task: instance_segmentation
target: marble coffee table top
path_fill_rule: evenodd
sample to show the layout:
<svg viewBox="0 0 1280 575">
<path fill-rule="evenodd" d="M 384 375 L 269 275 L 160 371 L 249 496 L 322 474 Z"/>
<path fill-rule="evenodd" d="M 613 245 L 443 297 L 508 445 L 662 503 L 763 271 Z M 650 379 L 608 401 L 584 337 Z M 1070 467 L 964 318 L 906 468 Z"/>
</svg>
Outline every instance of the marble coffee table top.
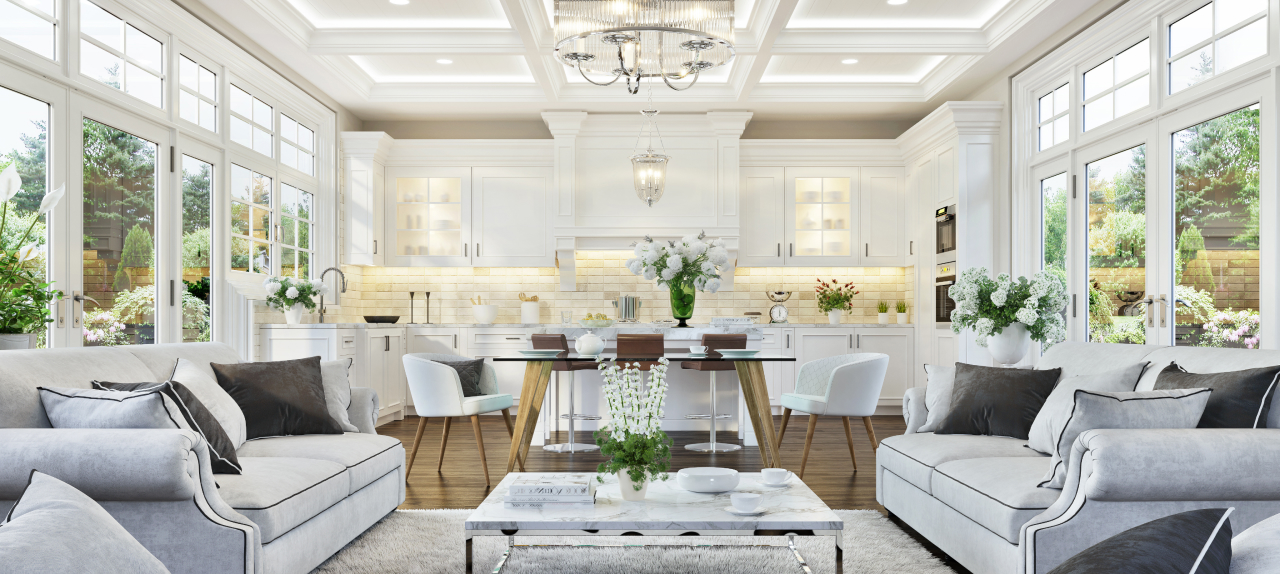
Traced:
<svg viewBox="0 0 1280 575">
<path fill-rule="evenodd" d="M 502 502 L 511 483 L 522 474 L 509 473 L 465 522 L 466 531 L 537 530 L 734 531 L 757 530 L 843 530 L 843 521 L 798 478 L 792 476 L 786 487 L 773 488 L 762 485 L 760 473 L 742 473 L 739 485 L 733 492 L 706 494 L 687 491 L 677 486 L 673 469 L 668 481 L 650 483 L 644 502 L 626 502 L 621 497 L 616 475 L 604 476 L 605 482 L 597 487 L 595 506 L 588 508 L 548 509 L 505 509 Z M 731 506 L 730 495 L 734 492 L 760 493 L 762 497 L 759 509 L 766 512 L 756 516 L 739 516 L 728 513 L 725 508 Z"/>
</svg>

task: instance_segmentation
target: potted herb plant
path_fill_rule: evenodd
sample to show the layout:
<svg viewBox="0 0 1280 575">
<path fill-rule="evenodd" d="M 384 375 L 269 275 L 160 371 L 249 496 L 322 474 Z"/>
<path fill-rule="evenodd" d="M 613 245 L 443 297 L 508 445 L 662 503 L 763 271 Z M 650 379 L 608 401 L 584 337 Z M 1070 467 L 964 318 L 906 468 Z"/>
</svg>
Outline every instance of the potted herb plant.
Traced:
<svg viewBox="0 0 1280 575">
<path fill-rule="evenodd" d="M 267 302 L 272 308 L 285 312 L 286 323 L 292 325 L 301 323 L 301 317 L 304 310 L 310 312 L 315 309 L 316 304 L 313 298 L 320 295 L 328 293 L 329 287 L 319 280 L 303 280 L 285 277 L 269 277 L 263 282 L 268 295 Z"/>
<path fill-rule="evenodd" d="M 14 221 L 19 222 L 23 219 L 31 220 L 17 240 L 12 243 L 4 239 L 6 227 L 10 222 L 10 201 L 21 191 L 22 185 L 15 163 L 10 163 L 0 174 L 0 202 L 4 203 L 0 211 L 0 349 L 29 349 L 35 347 L 39 335 L 52 320 L 50 305 L 62 298 L 62 292 L 52 288 L 52 282 L 44 281 L 44 274 L 40 267 L 43 260 L 40 242 L 32 240 L 32 233 L 39 221 L 39 215 L 51 211 L 57 204 L 65 190 L 61 186 L 45 195 L 36 213 L 24 215 L 13 214 Z"/>
<path fill-rule="evenodd" d="M 999 274 L 994 280 L 989 277 L 987 268 L 970 268 L 961 272 L 958 282 L 949 288 L 949 294 L 957 306 L 951 313 L 952 331 L 958 334 L 965 329 L 973 329 L 979 345 L 987 348 L 997 363 L 1006 366 L 1016 365 L 1028 352 L 1032 340 L 1043 343 L 1065 340 L 1065 319 L 1062 313 L 1069 301 L 1062 279 L 1050 271 L 1041 271 L 1031 280 L 1021 277 L 1013 281 L 1008 274 Z"/>
<path fill-rule="evenodd" d="M 908 324 L 908 306 L 906 302 L 901 300 L 896 301 L 897 323 L 900 324 Z"/>
<path fill-rule="evenodd" d="M 669 362 L 663 357 L 651 368 L 649 385 L 645 388 L 641 383 L 641 373 L 637 364 L 626 364 L 620 367 L 616 362 L 601 362 L 599 368 L 603 376 L 602 388 L 607 402 L 610 419 L 606 425 L 595 432 L 594 437 L 602 455 L 610 458 L 597 467 L 598 474 L 617 474 L 623 499 L 629 501 L 643 501 L 649 481 L 666 479 L 670 464 L 670 439 L 660 428 L 667 386 L 666 375 Z"/>
<path fill-rule="evenodd" d="M 877 301 L 878 321 L 879 324 L 888 324 L 889 314 L 889 302 L 885 301 Z"/>
<path fill-rule="evenodd" d="M 678 327 L 688 327 L 686 321 L 693 316 L 696 291 L 716 292 L 722 283 L 718 267 L 728 262 L 729 254 L 722 239 L 708 239 L 704 231 L 696 236 L 686 236 L 679 241 L 669 241 L 664 245 L 646 236 L 643 241 L 634 244 L 634 257 L 626 261 L 626 266 L 633 274 L 642 276 L 647 280 L 656 280 L 658 285 L 667 287 L 670 292 L 670 300 L 673 318 L 679 320 Z"/>
<path fill-rule="evenodd" d="M 816 298 L 820 312 L 827 314 L 829 323 L 834 325 L 841 323 L 841 317 L 845 311 L 851 309 L 853 296 L 861 293 L 854 289 L 852 282 L 847 282 L 842 285 L 835 278 L 829 283 L 818 277 L 819 284 L 815 287 Z"/>
</svg>

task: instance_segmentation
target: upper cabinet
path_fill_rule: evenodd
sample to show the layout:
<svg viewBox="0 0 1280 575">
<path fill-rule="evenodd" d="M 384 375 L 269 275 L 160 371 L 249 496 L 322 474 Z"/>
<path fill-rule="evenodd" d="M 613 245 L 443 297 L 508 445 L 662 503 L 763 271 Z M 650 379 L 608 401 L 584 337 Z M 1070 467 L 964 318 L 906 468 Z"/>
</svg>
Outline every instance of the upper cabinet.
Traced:
<svg viewBox="0 0 1280 575">
<path fill-rule="evenodd" d="M 495 167 L 473 169 L 474 194 L 472 204 L 471 232 L 473 245 L 471 251 L 473 265 L 534 267 L 555 265 L 555 251 L 551 232 L 553 197 L 553 169 L 544 167 Z"/>
<path fill-rule="evenodd" d="M 387 265 L 404 266 L 460 266 L 471 265 L 472 217 L 472 169 L 467 168 L 388 167 L 386 173 L 384 231 L 385 241 L 392 249 L 386 260 Z"/>
<path fill-rule="evenodd" d="M 750 167 L 742 169 L 741 188 L 742 227 L 738 266 L 906 266 L 908 253 L 905 229 L 905 171 L 900 167 L 849 167 L 833 168 L 811 167 L 783 168 Z"/>
</svg>

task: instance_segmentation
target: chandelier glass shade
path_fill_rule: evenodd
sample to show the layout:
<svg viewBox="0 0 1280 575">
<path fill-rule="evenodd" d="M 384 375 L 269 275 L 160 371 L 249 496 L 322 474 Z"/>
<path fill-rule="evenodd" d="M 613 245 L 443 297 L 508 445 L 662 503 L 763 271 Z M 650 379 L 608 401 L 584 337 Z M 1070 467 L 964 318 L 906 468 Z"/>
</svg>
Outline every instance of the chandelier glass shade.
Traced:
<svg viewBox="0 0 1280 575">
<path fill-rule="evenodd" d="M 641 78 L 661 78 L 671 89 L 679 89 L 669 81 L 692 76 L 695 83 L 701 71 L 726 65 L 734 59 L 733 32 L 734 0 L 555 0 L 555 55 L 564 65 L 577 69 L 584 78 L 597 85 L 610 85 L 625 76 L 631 93 L 637 93 Z M 607 81 L 592 80 L 587 74 L 607 77 Z"/>
<path fill-rule="evenodd" d="M 655 153 L 652 144 L 652 131 L 650 131 L 648 149 L 643 153 L 635 154 L 631 157 L 635 190 L 638 197 L 650 207 L 662 198 L 665 186 L 666 169 L 671 156 Z M 650 126 L 653 131 L 657 130 L 656 120 L 657 110 L 645 110 L 640 113 L 645 116 L 646 127 Z M 661 145 L 661 138 L 659 133 L 659 141 Z M 640 136 L 644 134 L 643 128 Z"/>
</svg>

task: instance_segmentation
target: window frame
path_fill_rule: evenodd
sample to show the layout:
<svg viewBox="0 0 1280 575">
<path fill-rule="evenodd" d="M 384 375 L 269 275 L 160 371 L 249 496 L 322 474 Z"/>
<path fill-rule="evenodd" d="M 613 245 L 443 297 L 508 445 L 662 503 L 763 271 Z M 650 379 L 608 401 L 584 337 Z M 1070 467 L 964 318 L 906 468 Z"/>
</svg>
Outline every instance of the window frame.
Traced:
<svg viewBox="0 0 1280 575">
<path fill-rule="evenodd" d="M 1038 90 L 1042 95 L 1034 99 L 1034 114 L 1036 125 L 1035 129 L 1037 152 L 1045 152 L 1061 144 L 1070 142 L 1074 138 L 1075 127 L 1072 121 L 1073 98 L 1075 89 L 1074 82 L 1066 77 L 1049 85 L 1057 84 L 1056 87 Z M 1056 94 L 1058 89 L 1066 88 L 1066 95 L 1067 105 L 1063 111 L 1052 114 L 1048 120 L 1041 120 L 1039 116 L 1041 100 L 1046 97 L 1054 97 L 1056 106 Z M 1047 146 L 1043 146 L 1040 137 L 1042 128 L 1047 125 L 1052 126 L 1055 141 Z M 1066 127 L 1066 137 L 1058 141 L 1057 121 L 1063 117 L 1067 118 Z"/>
<path fill-rule="evenodd" d="M 259 95 L 267 92 L 257 88 L 253 83 L 243 79 L 237 74 L 231 73 L 227 79 L 226 97 L 226 131 L 227 143 L 264 157 L 278 164 L 279 160 L 278 142 L 279 138 L 279 121 L 278 116 L 280 109 L 279 102 L 269 96 L 264 97 Z M 242 114 L 235 111 L 232 103 L 233 95 L 233 89 L 238 89 L 248 94 L 251 99 L 251 107 L 254 100 L 259 101 L 271 108 L 269 126 L 257 123 L 253 118 L 247 118 Z M 257 149 L 253 140 L 255 127 L 268 128 L 268 133 L 271 138 L 271 154 L 265 154 Z M 234 140 L 232 135 L 234 118 L 248 123 L 250 130 L 250 146 Z"/>
<path fill-rule="evenodd" d="M 145 108 L 158 111 L 164 114 L 172 109 L 169 92 L 172 83 L 166 68 L 170 66 L 169 58 L 172 51 L 170 35 L 118 3 L 106 0 L 67 0 L 75 5 L 74 24 L 75 33 L 72 50 L 77 55 L 70 74 L 86 82 L 106 89 L 112 92 L 126 95 L 130 101 L 142 104 Z M 84 32 L 81 26 L 83 15 L 79 9 L 83 2 L 91 3 L 122 21 L 126 34 L 130 26 L 154 40 L 160 44 L 159 70 L 145 65 L 140 61 L 126 54 L 128 47 L 126 39 L 125 51 L 116 50 Z M 125 67 L 121 72 L 121 88 L 114 88 L 99 80 L 82 72 L 82 42 L 87 42 L 115 57 L 120 58 Z M 138 66 L 158 77 L 160 82 L 160 104 L 156 106 L 139 97 L 127 92 L 128 80 L 127 67 L 129 63 Z"/>
<path fill-rule="evenodd" d="M 1177 98 L 1236 71 L 1247 69 L 1254 63 L 1274 56 L 1276 28 L 1275 18 L 1271 18 L 1270 2 L 1267 9 L 1260 13 L 1254 14 L 1220 33 L 1212 32 L 1209 37 L 1176 54 L 1170 54 L 1171 27 L 1180 21 L 1206 6 L 1215 5 L 1216 0 L 1205 1 L 1201 0 L 1186 5 L 1166 16 L 1161 23 L 1161 42 L 1158 62 L 1164 77 L 1159 93 L 1168 98 Z M 1267 50 L 1262 54 L 1252 59 L 1244 61 L 1229 70 L 1218 72 L 1217 67 L 1218 60 L 1217 49 L 1217 41 L 1230 35 L 1259 20 L 1267 19 Z M 1172 79 L 1171 68 L 1174 62 L 1203 48 L 1210 45 L 1214 47 L 1214 73 L 1178 91 L 1173 91 L 1170 83 Z M 1211 23 L 1216 23 L 1216 6 L 1210 9 Z"/>
<path fill-rule="evenodd" d="M 52 58 L 47 58 L 43 55 L 30 50 L 4 38 L 0 37 L 0 48 L 7 52 L 13 50 L 15 55 L 24 57 L 33 54 L 46 63 L 57 65 L 66 60 L 65 55 L 67 50 L 62 41 L 66 11 L 59 0 L 54 0 L 54 14 L 50 16 L 27 6 L 20 0 L 0 0 L 5 1 L 44 20 L 53 26 L 53 49 L 54 53 Z"/>
<path fill-rule="evenodd" d="M 1080 113 L 1080 132 L 1090 134 L 1097 133 L 1106 126 L 1124 118 L 1151 109 L 1156 99 L 1153 86 L 1155 75 L 1152 63 L 1154 53 L 1157 48 L 1157 42 L 1152 42 L 1149 35 L 1132 41 L 1116 42 L 1110 50 L 1088 61 L 1087 65 L 1081 65 L 1077 78 L 1080 84 L 1078 105 Z M 1147 66 L 1145 72 L 1132 75 L 1120 80 L 1115 80 L 1114 62 L 1120 55 L 1144 42 L 1149 42 L 1146 56 Z M 1121 89 L 1140 81 L 1143 77 L 1147 77 L 1147 103 L 1121 115 L 1115 113 L 1115 94 Z M 1086 99 L 1086 91 L 1085 75 L 1108 62 L 1112 62 L 1112 85 L 1093 96 Z M 1112 97 L 1112 117 L 1090 129 L 1088 125 L 1087 106 L 1107 97 Z M 1110 52 L 1110 56 L 1104 55 Z"/>
<path fill-rule="evenodd" d="M 175 42 L 175 47 L 171 50 L 172 58 L 171 69 L 176 70 L 171 110 L 174 121 L 186 126 L 195 128 L 207 138 L 214 139 L 219 147 L 223 147 L 223 135 L 226 131 L 227 120 L 224 108 L 226 108 L 227 91 L 225 77 L 225 69 L 213 60 L 206 57 L 201 53 L 181 42 Z M 211 131 L 196 123 L 190 122 L 181 116 L 181 92 L 186 91 L 196 96 L 198 101 L 208 101 L 203 94 L 188 91 L 182 84 L 181 69 L 181 60 L 184 56 L 198 66 L 207 69 L 215 75 L 215 93 L 218 100 L 210 102 L 215 105 L 215 130 Z"/>
</svg>

